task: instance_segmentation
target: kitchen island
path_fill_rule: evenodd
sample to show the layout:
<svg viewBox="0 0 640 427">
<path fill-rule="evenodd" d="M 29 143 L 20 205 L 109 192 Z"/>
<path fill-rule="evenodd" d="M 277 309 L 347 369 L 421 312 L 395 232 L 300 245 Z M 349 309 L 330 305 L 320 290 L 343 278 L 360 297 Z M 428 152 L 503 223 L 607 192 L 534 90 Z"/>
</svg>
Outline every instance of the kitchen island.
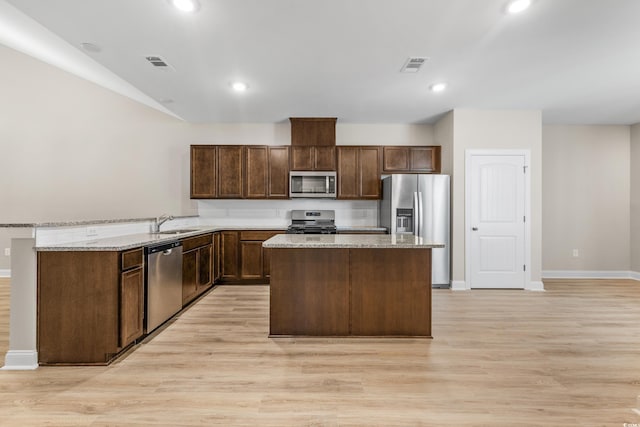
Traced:
<svg viewBox="0 0 640 427">
<path fill-rule="evenodd" d="M 428 242 L 419 237 L 404 234 L 380 235 L 285 235 L 276 236 L 264 242 L 263 247 L 271 249 L 270 336 L 392 336 L 431 337 L 431 249 L 444 246 L 436 242 Z"/>
</svg>

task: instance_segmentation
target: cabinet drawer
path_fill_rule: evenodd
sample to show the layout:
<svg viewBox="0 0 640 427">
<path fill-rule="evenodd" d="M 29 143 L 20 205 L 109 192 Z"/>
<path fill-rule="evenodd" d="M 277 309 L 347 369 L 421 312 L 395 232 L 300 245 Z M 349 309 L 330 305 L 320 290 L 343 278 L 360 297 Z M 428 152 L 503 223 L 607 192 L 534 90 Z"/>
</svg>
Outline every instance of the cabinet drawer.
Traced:
<svg viewBox="0 0 640 427">
<path fill-rule="evenodd" d="M 263 241 L 268 239 L 278 234 L 283 234 L 285 231 L 252 231 L 240 231 L 240 241 Z"/>
<path fill-rule="evenodd" d="M 127 251 L 121 253 L 121 268 L 123 272 L 132 268 L 139 267 L 143 265 L 143 249 L 141 248 Z"/>
<path fill-rule="evenodd" d="M 182 240 L 183 248 L 183 252 L 185 252 L 201 246 L 212 244 L 212 234 L 207 234 L 199 236 Z"/>
</svg>

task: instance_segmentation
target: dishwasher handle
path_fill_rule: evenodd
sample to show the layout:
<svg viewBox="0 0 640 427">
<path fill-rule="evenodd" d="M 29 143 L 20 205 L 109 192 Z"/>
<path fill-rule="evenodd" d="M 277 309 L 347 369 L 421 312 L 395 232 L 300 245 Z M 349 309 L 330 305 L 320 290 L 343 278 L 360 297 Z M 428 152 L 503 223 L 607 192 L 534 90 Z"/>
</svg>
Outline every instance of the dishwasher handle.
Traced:
<svg viewBox="0 0 640 427">
<path fill-rule="evenodd" d="M 169 255 L 174 248 L 181 247 L 182 243 L 179 241 L 171 241 L 173 242 L 164 243 L 152 246 L 145 247 L 145 254 L 149 255 L 150 254 L 161 252 L 165 255 Z"/>
</svg>

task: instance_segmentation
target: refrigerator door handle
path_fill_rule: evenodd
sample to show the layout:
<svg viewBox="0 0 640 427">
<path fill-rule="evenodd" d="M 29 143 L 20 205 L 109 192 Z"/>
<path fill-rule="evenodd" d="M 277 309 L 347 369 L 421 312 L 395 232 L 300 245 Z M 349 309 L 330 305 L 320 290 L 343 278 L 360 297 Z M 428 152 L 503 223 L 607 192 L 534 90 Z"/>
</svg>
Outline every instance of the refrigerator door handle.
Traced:
<svg viewBox="0 0 640 427">
<path fill-rule="evenodd" d="M 419 201 L 418 192 L 414 192 L 413 194 L 414 198 L 413 203 L 413 225 L 414 235 L 419 236 L 420 234 L 420 225 L 419 218 L 420 206 Z"/>
<path fill-rule="evenodd" d="M 418 192 L 418 207 L 419 205 L 418 214 L 418 222 L 420 225 L 419 232 L 418 236 L 423 237 L 422 234 L 423 232 L 422 227 L 424 223 L 423 208 L 422 192 Z"/>
</svg>

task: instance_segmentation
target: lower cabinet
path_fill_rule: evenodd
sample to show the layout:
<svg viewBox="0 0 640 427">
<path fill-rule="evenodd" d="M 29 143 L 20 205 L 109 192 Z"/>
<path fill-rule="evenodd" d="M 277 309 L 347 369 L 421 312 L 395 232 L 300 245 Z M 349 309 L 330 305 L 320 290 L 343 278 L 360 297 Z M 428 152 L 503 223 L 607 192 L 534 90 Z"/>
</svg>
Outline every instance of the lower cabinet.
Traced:
<svg viewBox="0 0 640 427">
<path fill-rule="evenodd" d="M 277 234 L 283 233 L 285 231 L 271 230 L 264 231 L 260 230 L 245 230 L 241 231 L 226 231 L 221 233 L 222 239 L 223 272 L 221 278 L 223 282 L 234 283 L 268 283 L 270 275 L 270 254 L 269 250 L 262 247 L 263 242 Z"/>
<path fill-rule="evenodd" d="M 119 345 L 124 348 L 134 341 L 142 336 L 144 332 L 143 322 L 144 318 L 144 280 L 143 257 L 142 248 L 136 250 L 126 252 L 122 254 L 122 270 L 126 270 L 121 273 L 119 294 L 120 316 L 119 327 L 120 331 L 119 336 Z M 127 263 L 126 258 L 134 258 L 138 261 L 132 265 Z"/>
<path fill-rule="evenodd" d="M 207 234 L 182 240 L 183 250 L 183 267 L 182 296 L 183 306 L 187 304 L 211 286 L 214 280 L 214 238 L 213 234 Z"/>
<path fill-rule="evenodd" d="M 144 314 L 144 257 L 142 248 L 125 251 L 80 251 L 38 252 L 38 308 L 37 327 L 39 364 L 59 364 L 106 365 L 130 344 L 143 335 L 142 321 Z"/>
</svg>

